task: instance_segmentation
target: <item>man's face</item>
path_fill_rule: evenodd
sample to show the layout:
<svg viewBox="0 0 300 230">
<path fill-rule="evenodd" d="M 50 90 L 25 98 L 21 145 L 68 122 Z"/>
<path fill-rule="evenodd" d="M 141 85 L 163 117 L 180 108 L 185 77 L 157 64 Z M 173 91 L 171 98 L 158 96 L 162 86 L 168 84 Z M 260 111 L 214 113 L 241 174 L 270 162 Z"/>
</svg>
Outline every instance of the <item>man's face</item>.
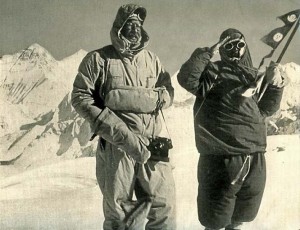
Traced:
<svg viewBox="0 0 300 230">
<path fill-rule="evenodd" d="M 244 40 L 245 39 L 234 39 L 227 42 L 223 45 L 223 48 L 227 57 L 231 60 L 238 60 L 242 58 L 245 52 L 246 44 Z"/>
<path fill-rule="evenodd" d="M 123 36 L 127 39 L 132 43 L 135 44 L 140 42 L 141 38 L 141 31 L 142 25 L 140 21 L 136 19 L 129 19 L 125 24 L 123 27 L 121 32 Z"/>
</svg>

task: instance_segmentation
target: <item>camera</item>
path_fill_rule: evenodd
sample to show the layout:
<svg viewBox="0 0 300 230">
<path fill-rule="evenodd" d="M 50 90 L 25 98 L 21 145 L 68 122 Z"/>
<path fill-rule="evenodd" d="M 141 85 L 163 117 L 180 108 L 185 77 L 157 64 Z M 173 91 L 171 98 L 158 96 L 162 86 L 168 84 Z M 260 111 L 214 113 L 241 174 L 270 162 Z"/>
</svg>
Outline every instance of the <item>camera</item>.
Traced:
<svg viewBox="0 0 300 230">
<path fill-rule="evenodd" d="M 150 143 L 148 147 L 148 149 L 151 153 L 150 161 L 151 160 L 158 161 L 162 161 L 169 162 L 169 149 L 172 149 L 173 147 L 171 139 L 163 137 L 155 137 L 151 139 L 150 138 Z"/>
</svg>

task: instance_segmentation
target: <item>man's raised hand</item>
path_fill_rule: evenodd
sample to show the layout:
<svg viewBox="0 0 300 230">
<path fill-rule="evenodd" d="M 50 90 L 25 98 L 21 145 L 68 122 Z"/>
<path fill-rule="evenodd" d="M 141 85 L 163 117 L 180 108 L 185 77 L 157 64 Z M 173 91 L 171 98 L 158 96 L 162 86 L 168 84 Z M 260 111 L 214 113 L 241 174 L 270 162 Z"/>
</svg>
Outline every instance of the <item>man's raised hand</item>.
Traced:
<svg viewBox="0 0 300 230">
<path fill-rule="evenodd" d="M 219 50 L 220 46 L 221 46 L 229 40 L 231 38 L 228 36 L 222 40 L 220 40 L 215 44 L 211 47 L 210 46 L 210 51 L 212 54 L 213 55 L 217 54 Z"/>
</svg>

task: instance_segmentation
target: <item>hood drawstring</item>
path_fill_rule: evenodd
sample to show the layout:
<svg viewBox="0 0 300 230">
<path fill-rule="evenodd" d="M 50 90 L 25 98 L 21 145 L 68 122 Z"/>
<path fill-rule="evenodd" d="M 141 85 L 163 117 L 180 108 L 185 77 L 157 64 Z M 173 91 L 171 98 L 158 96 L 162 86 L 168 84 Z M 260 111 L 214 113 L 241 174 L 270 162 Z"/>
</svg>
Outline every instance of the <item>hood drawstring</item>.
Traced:
<svg viewBox="0 0 300 230">
<path fill-rule="evenodd" d="M 248 168 L 246 174 L 243 176 L 242 180 L 243 182 L 249 173 L 251 165 L 251 155 L 247 155 L 240 170 L 233 181 L 230 183 L 233 185 L 235 185 L 238 180 L 239 180 L 241 176 L 245 166 L 248 161 Z"/>
</svg>

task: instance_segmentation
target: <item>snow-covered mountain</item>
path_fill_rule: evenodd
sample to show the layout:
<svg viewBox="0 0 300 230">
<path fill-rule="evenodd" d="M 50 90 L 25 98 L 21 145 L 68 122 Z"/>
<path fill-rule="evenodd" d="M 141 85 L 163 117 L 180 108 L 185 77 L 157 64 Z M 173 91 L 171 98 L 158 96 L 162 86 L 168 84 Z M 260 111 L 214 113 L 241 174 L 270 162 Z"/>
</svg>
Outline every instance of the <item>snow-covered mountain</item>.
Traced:
<svg viewBox="0 0 300 230">
<path fill-rule="evenodd" d="M 64 97 L 70 90 L 80 62 L 87 52 L 82 50 L 75 54 L 61 61 L 55 60 L 49 52 L 38 44 L 34 44 L 29 47 L 13 55 L 4 55 L 0 60 L 0 93 L 1 103 L 0 122 L 2 126 L 2 133 L 6 134 L 16 130 L 21 125 L 25 122 L 33 119 L 41 114 L 49 112 L 51 110 L 55 110 Z"/>
<path fill-rule="evenodd" d="M 95 142 L 89 142 L 90 130 L 88 125 L 72 108 L 69 94 L 80 62 L 87 52 L 80 50 L 75 54 L 60 61 L 55 60 L 47 50 L 35 43 L 28 48 L 13 55 L 5 55 L 0 61 L 1 76 L 0 86 L 1 104 L 0 120 L 2 132 L 0 136 L 0 161 L 9 164 L 13 163 L 23 168 L 39 166 L 49 162 L 89 155 L 93 154 L 95 147 Z M 269 134 L 299 133 L 299 112 L 300 100 L 299 96 L 300 76 L 300 66 L 294 63 L 284 65 L 285 73 L 290 82 L 285 89 L 280 111 L 270 119 Z M 172 78 L 172 83 L 175 89 L 174 105 L 164 113 L 168 123 L 177 125 L 169 128 L 173 136 L 181 132 L 192 132 L 192 127 L 185 127 L 187 123 L 178 125 L 178 116 L 184 117 L 188 116 L 192 117 L 192 105 L 195 98 L 178 84 L 175 73 Z"/>
<path fill-rule="evenodd" d="M 268 133 L 269 135 L 284 134 L 289 134 L 300 133 L 300 66 L 297 64 L 292 62 L 283 66 L 284 72 L 287 82 L 287 84 L 284 90 L 280 108 L 269 120 Z"/>
<path fill-rule="evenodd" d="M 26 101 L 27 102 L 31 101 L 30 96 L 38 92 L 32 93 L 32 91 L 36 91 L 36 88 L 42 88 L 46 83 L 48 87 L 47 81 L 53 81 L 57 80 L 55 73 L 58 68 L 58 64 L 52 56 L 42 47 L 37 44 L 35 44 L 13 55 L 4 55 L 2 58 L 0 63 L 1 67 L 1 75 L 0 84 L 2 93 L 7 97 L 4 98 L 14 104 L 19 104 Z M 38 103 L 39 98 L 35 98 L 37 101 L 32 103 Z M 47 90 L 42 93 L 46 94 Z"/>
<path fill-rule="evenodd" d="M 74 54 L 70 56 L 63 59 L 64 60 L 59 61 L 59 66 L 63 69 L 64 69 L 67 74 L 66 76 L 71 76 L 72 81 L 73 81 L 76 74 L 77 73 L 79 64 L 82 60 L 85 55 L 86 57 L 87 51 L 81 49 Z"/>
<path fill-rule="evenodd" d="M 80 62 L 87 52 L 83 50 L 78 51 L 77 53 L 60 61 L 55 60 L 47 50 L 38 44 L 34 44 L 29 47 L 13 55 L 4 55 L 0 60 L 0 68 L 1 72 L 0 79 L 0 125 L 1 130 L 0 139 L 1 144 L 0 151 L 1 161 L 5 161 L 13 159 L 29 151 L 45 152 L 45 150 L 39 151 L 39 149 L 48 146 L 47 155 L 40 154 L 39 156 L 35 155 L 32 162 L 25 163 L 27 160 L 21 159 L 18 161 L 27 166 L 34 162 L 38 165 L 44 161 L 50 160 L 65 152 L 63 145 L 69 144 L 64 138 L 65 128 L 69 127 L 67 119 L 73 116 L 73 120 L 76 124 L 78 115 L 74 112 L 68 102 L 67 95 L 70 91 Z M 56 134 L 50 137 L 46 135 L 49 130 Z M 54 140 L 56 138 L 54 146 L 46 144 Z M 80 154 L 82 156 L 82 152 L 79 147 Z"/>
</svg>

